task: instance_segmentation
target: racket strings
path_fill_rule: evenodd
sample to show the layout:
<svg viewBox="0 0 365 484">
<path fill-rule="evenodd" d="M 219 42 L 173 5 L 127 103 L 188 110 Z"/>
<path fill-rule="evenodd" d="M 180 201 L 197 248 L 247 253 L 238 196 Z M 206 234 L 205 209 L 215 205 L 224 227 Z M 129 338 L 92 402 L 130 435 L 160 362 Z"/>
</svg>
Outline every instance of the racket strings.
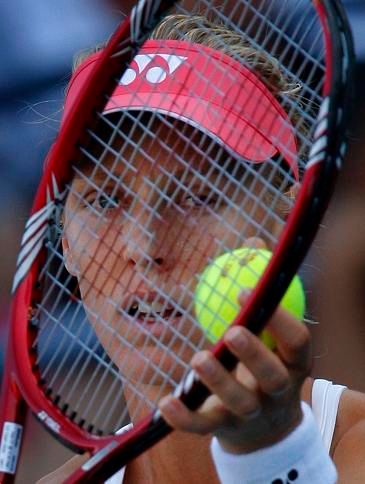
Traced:
<svg viewBox="0 0 365 484">
<path fill-rule="evenodd" d="M 276 59 L 286 79 L 286 91 L 283 92 L 282 101 L 288 103 L 291 111 L 298 109 L 298 95 L 291 99 L 291 93 L 298 91 L 300 85 L 300 98 L 305 100 L 306 109 L 301 109 L 295 117 L 300 122 L 309 116 L 308 122 L 311 126 L 317 114 L 312 105 L 320 106 L 321 100 L 322 85 L 324 77 L 324 64 L 318 59 L 323 59 L 324 52 L 323 35 L 318 18 L 310 2 L 305 1 L 297 3 L 294 8 L 293 2 L 284 1 L 279 4 L 271 2 L 262 2 L 255 7 L 258 3 L 240 2 L 236 5 L 245 13 L 251 12 L 251 21 L 246 22 L 242 17 L 235 25 L 245 25 L 244 31 L 251 45 L 258 51 L 263 49 L 270 53 L 271 59 Z M 226 10 L 215 10 L 215 12 L 227 24 Z M 309 150 L 310 142 L 307 138 L 307 129 L 304 129 L 305 135 L 302 139 L 307 145 L 305 152 Z M 232 15 L 228 15 L 228 19 L 234 18 L 234 10 Z M 313 75 L 315 71 L 316 78 L 314 83 Z M 298 134 L 300 135 L 301 129 L 299 125 Z M 312 38 L 312 42 L 308 42 L 308 38 Z M 242 10 L 242 3 L 246 6 Z M 305 20 L 298 21 L 298 17 Z M 309 112 L 309 107 L 314 112 Z"/>
<path fill-rule="evenodd" d="M 64 382 L 67 383 L 67 380 Z M 82 373 L 82 372 L 81 371 L 81 373 Z"/>
<path fill-rule="evenodd" d="M 89 133 L 91 142 L 80 147 L 80 161 L 74 165 L 74 180 L 68 184 L 63 226 L 56 243 L 49 243 L 48 258 L 40 276 L 44 290 L 44 300 L 38 304 L 38 317 L 41 329 L 35 342 L 42 381 L 68 415 L 89 431 L 102 434 L 114 432 L 130 419 L 134 421 L 153 408 L 166 392 L 173 391 L 189 369 L 189 358 L 198 350 L 209 346 L 204 332 L 195 319 L 194 292 L 200 273 L 206 264 L 222 253 L 244 245 L 247 238 L 258 237 L 273 249 L 293 203 L 286 191 L 296 182 L 284 159 L 271 159 L 255 165 L 224 148 L 200 126 L 193 126 L 160 113 L 126 112 L 116 116 L 99 113 L 99 126 Z M 234 23 L 236 32 L 243 30 L 252 48 L 260 51 L 248 64 L 259 62 L 263 48 L 275 57 L 289 90 L 278 93 L 291 119 L 298 117 L 295 129 L 301 155 L 300 168 L 304 168 L 306 151 L 311 141 L 305 126 L 313 124 L 316 108 L 321 102 L 318 73 L 323 67 L 318 58 L 318 48 L 304 48 L 308 30 L 299 24 L 292 27 L 300 6 L 287 13 L 288 3 L 275 9 L 272 2 L 255 2 L 255 7 L 241 0 L 228 18 L 224 17 L 225 5 L 218 9 L 211 8 L 211 13 L 231 27 L 239 16 L 240 26 Z M 66 255 L 64 243 L 65 237 L 72 246 L 73 260 Z M 301 86 L 302 106 L 292 94 L 297 85 Z M 205 81 L 202 65 L 195 65 L 200 73 L 197 83 Z M 188 94 L 193 96 L 198 85 L 192 85 Z M 233 132 L 236 127 L 227 120 L 227 128 Z M 312 44 L 320 44 L 318 34 Z M 65 274 L 64 261 L 71 274 Z M 273 225 L 279 228 L 275 233 L 270 229 Z"/>
<path fill-rule="evenodd" d="M 67 378 L 64 383 L 68 383 Z M 62 388 L 61 389 L 62 391 Z"/>
<path fill-rule="evenodd" d="M 42 379 L 48 383 L 48 391 L 56 388 L 56 381 L 61 380 L 60 386 L 54 393 L 54 397 L 57 401 L 60 407 L 69 406 L 69 396 L 72 392 L 72 388 L 77 386 L 81 374 L 84 378 L 86 367 L 90 360 L 96 360 L 98 364 L 98 373 L 101 367 L 107 367 L 108 372 L 116 372 L 108 360 L 109 364 L 99 356 L 100 350 L 100 346 L 95 337 L 92 342 L 90 336 L 84 341 L 85 330 L 90 325 L 85 317 L 81 325 L 79 318 L 77 318 L 78 311 L 82 308 L 81 304 L 76 309 L 74 302 L 69 302 L 62 307 L 62 312 L 55 317 L 53 315 L 55 311 L 47 311 L 46 307 L 42 307 L 43 313 L 42 322 L 44 330 L 41 337 L 41 341 L 35 341 L 38 348 L 38 365 L 42 367 Z M 49 342 L 56 332 L 58 337 L 60 336 L 59 328 L 61 325 L 64 334 L 61 340 L 57 337 L 59 351 L 53 353 L 52 357 L 49 357 Z M 59 293 L 53 303 L 53 307 L 56 308 L 63 291 L 69 292 L 62 285 Z M 70 365 L 69 355 L 76 349 L 78 349 L 82 348 L 78 355 Z M 58 278 L 49 273 L 50 278 L 55 287 L 60 287 L 60 283 Z M 48 332 L 48 338 L 44 341 L 44 336 L 47 326 L 51 326 L 53 330 Z M 66 376 L 61 370 L 66 366 L 70 367 Z M 74 380 L 73 385 L 68 386 L 72 381 L 71 376 L 79 375 Z M 77 413 L 73 410 L 69 412 L 75 418 Z M 67 326 L 62 324 L 63 320 L 70 322 Z M 83 364 L 83 369 L 80 373 L 80 360 Z M 42 359 L 47 361 L 47 365 L 42 365 Z M 59 361 L 60 355 L 63 355 L 63 361 Z M 54 370 L 51 378 L 47 375 Z M 54 287 L 50 294 L 55 295 Z M 59 257 L 59 253 L 55 251 L 57 259 Z M 74 404 L 72 408 L 77 408 L 77 404 Z M 85 354 L 90 355 L 85 359 Z M 63 389 L 67 389 L 66 395 Z M 72 313 L 70 310 L 70 305 L 72 308 Z M 116 401 L 120 401 L 119 397 Z"/>
</svg>

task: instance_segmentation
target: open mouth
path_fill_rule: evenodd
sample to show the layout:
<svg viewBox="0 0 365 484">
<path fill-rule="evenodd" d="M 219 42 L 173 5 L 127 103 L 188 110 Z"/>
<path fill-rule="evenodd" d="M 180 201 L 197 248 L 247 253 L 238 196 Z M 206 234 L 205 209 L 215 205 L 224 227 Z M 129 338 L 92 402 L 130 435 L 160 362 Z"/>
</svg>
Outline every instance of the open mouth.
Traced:
<svg viewBox="0 0 365 484">
<path fill-rule="evenodd" d="M 182 313 L 178 311 L 172 304 L 167 302 L 161 303 L 157 301 L 146 302 L 146 301 L 133 300 L 128 306 L 127 311 L 128 315 L 133 318 L 151 323 L 164 319 L 177 318 L 182 316 Z"/>
</svg>

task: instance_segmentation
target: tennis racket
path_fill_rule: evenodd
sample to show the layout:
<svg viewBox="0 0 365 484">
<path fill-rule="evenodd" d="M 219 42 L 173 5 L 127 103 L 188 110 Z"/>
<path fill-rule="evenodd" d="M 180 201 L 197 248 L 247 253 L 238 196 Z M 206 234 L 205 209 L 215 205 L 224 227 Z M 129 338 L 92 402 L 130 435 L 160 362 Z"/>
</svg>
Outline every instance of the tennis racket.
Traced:
<svg viewBox="0 0 365 484">
<path fill-rule="evenodd" d="M 144 0 L 138 3 L 102 51 L 91 54 L 77 67 L 69 84 L 60 132 L 46 160 L 44 171 L 23 237 L 14 279 L 11 329 L 2 391 L 0 467 L 1 482 L 13 481 L 21 442 L 24 402 L 58 439 L 80 452 L 89 451 L 93 456 L 66 482 L 101 482 L 172 431 L 156 408 L 161 397 L 172 391 L 192 409 L 197 409 L 209 394 L 188 365 L 193 353 L 209 347 L 229 370 L 237 363 L 221 341 L 211 346 L 194 310 L 194 292 L 202 270 L 219 255 L 244 246 L 248 237 L 260 238 L 274 255 L 233 324 L 242 324 L 258 335 L 284 294 L 312 242 L 327 205 L 345 152 L 353 46 L 346 17 L 339 0 L 181 2 Z"/>
</svg>

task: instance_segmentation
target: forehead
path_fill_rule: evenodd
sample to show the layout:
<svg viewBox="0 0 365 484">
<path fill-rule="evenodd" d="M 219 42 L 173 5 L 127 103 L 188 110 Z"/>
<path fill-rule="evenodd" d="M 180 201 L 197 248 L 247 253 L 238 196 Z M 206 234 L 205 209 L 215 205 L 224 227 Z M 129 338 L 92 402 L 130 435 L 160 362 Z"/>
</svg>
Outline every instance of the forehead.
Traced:
<svg viewBox="0 0 365 484">
<path fill-rule="evenodd" d="M 113 172 L 123 170 L 126 176 L 135 176 L 142 172 L 156 174 L 164 170 L 171 174 L 198 172 L 206 173 L 210 170 L 218 169 L 222 164 L 231 158 L 225 150 L 208 135 L 182 121 L 149 113 L 142 113 L 131 113 L 115 114 L 102 119 L 83 152 L 83 157 L 76 164 L 75 175 L 76 179 L 82 178 L 82 174 L 89 175 L 93 173 L 102 178 Z"/>
</svg>

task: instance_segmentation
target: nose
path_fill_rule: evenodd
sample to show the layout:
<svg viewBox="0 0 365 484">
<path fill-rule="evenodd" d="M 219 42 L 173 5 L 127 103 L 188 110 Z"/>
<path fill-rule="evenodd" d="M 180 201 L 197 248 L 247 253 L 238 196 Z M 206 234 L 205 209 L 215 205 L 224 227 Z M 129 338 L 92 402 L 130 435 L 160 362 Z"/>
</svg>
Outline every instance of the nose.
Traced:
<svg viewBox="0 0 365 484">
<path fill-rule="evenodd" d="M 173 243 L 169 235 L 168 221 L 159 213 L 154 211 L 150 206 L 139 204 L 126 215 L 123 231 L 123 240 L 124 244 L 123 256 L 125 260 L 144 268 L 149 267 L 156 269 L 162 272 L 169 270 L 173 267 L 175 258 L 173 247 Z"/>
</svg>

